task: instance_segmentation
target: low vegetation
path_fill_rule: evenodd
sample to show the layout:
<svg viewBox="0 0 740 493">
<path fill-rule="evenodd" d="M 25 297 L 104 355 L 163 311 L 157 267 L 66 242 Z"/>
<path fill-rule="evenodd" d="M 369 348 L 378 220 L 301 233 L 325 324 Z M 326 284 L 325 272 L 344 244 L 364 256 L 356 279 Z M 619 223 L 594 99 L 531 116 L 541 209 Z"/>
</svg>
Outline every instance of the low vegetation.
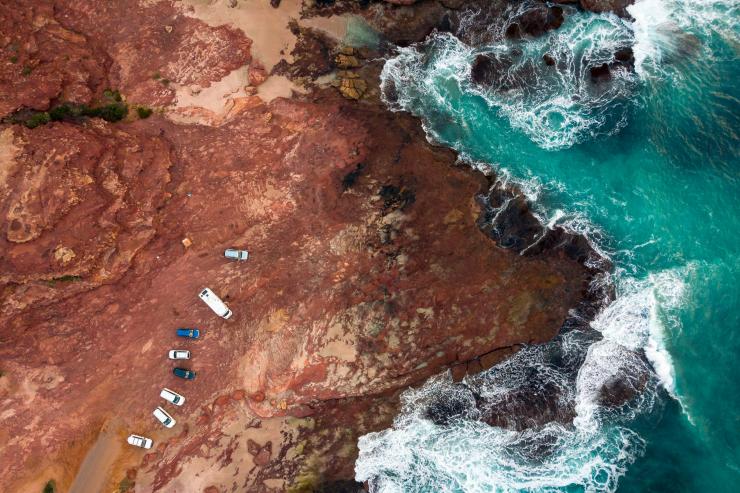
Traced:
<svg viewBox="0 0 740 493">
<path fill-rule="evenodd" d="M 55 480 L 51 479 L 46 484 L 43 489 L 43 493 L 56 493 L 57 489 Z"/>
<path fill-rule="evenodd" d="M 118 90 L 106 90 L 97 105 L 89 105 L 65 102 L 57 105 L 47 111 L 22 110 L 3 120 L 3 123 L 20 123 L 32 129 L 53 121 L 63 121 L 78 122 L 84 118 L 100 118 L 109 122 L 117 122 L 123 120 L 129 114 L 129 107 Z M 146 118 L 142 115 L 141 107 L 137 110 L 140 118 Z M 147 107 L 143 113 L 152 112 Z"/>
<path fill-rule="evenodd" d="M 149 117 L 153 113 L 152 109 L 145 106 L 138 106 L 136 109 L 138 115 L 140 119 L 145 119 Z"/>
</svg>

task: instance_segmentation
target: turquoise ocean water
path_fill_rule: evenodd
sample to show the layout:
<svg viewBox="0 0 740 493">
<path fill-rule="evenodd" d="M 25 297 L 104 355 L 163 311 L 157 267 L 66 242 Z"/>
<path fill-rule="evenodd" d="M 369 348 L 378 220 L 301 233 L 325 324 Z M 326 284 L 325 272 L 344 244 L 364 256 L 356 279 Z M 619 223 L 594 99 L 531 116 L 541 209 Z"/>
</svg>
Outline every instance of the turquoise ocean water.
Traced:
<svg viewBox="0 0 740 493">
<path fill-rule="evenodd" d="M 601 341 L 587 346 L 566 337 L 561 342 L 564 353 L 581 351 L 586 356 L 572 384 L 534 348 L 524 351 L 512 361 L 469 383 L 492 396 L 521 379 L 525 368 L 537 368 L 535 375 L 565 387 L 564 395 L 575 403 L 577 415 L 570 426 L 550 424 L 541 429 L 518 432 L 494 428 L 469 418 L 441 428 L 422 418 L 417 407 L 431 394 L 455 391 L 444 375 L 403 396 L 404 408 L 391 429 L 361 437 L 356 478 L 383 492 L 605 491 L 646 492 L 740 492 L 740 192 L 740 4 L 732 0 L 640 0 L 630 9 L 634 22 L 566 8 L 566 22 L 557 30 L 538 38 L 516 42 L 463 42 L 449 34 L 436 34 L 424 43 L 404 49 L 386 63 L 382 78 L 395 84 L 399 99 L 390 106 L 421 116 L 430 139 L 452 147 L 477 166 L 494 168 L 500 178 L 521 186 L 544 223 L 561 225 L 587 235 L 595 247 L 615 263 L 610 280 L 618 296 L 591 324 L 604 335 Z M 468 78 L 471 61 L 482 52 L 508 53 L 521 49 L 518 64 L 536 67 L 512 90 L 504 93 L 478 88 Z M 604 409 L 595 404 L 594 389 L 609 376 L 643 364 L 634 354 L 645 354 L 652 375 L 641 399 L 620 409 Z M 591 83 L 585 65 L 609 59 L 615 48 L 633 46 L 637 70 L 618 72 L 608 84 Z M 555 69 L 540 62 L 546 52 L 563 62 Z M 522 453 L 546 442 L 551 447 L 548 454 Z"/>
</svg>

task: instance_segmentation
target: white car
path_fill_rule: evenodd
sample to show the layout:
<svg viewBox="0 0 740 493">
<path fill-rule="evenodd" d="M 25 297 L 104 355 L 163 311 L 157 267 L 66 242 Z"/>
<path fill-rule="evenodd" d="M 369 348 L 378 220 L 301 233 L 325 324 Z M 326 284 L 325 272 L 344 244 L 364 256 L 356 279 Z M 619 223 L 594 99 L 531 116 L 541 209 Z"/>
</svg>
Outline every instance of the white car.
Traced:
<svg viewBox="0 0 740 493">
<path fill-rule="evenodd" d="M 168 354 L 169 358 L 169 359 L 176 360 L 185 360 L 190 359 L 191 353 L 187 350 L 176 349 L 174 350 L 170 350 Z"/>
<path fill-rule="evenodd" d="M 127 441 L 130 445 L 146 449 L 150 449 L 153 445 L 153 441 L 149 438 L 144 437 L 133 434 L 128 436 Z"/>
<path fill-rule="evenodd" d="M 161 422 L 166 428 L 171 428 L 177 423 L 162 407 L 158 407 L 154 410 L 153 414 L 157 420 Z"/>
<path fill-rule="evenodd" d="M 244 250 L 232 249 L 225 249 L 224 254 L 225 258 L 233 260 L 244 261 L 248 259 L 249 255 L 248 251 Z"/>
<path fill-rule="evenodd" d="M 180 406 L 184 404 L 185 400 L 184 396 L 181 395 L 167 388 L 163 388 L 160 395 L 163 399 L 175 405 Z"/>
<path fill-rule="evenodd" d="M 227 306 L 213 291 L 208 288 L 204 288 L 199 294 L 200 299 L 204 301 L 215 313 L 225 319 L 229 319 L 232 315 L 232 312 Z"/>
</svg>

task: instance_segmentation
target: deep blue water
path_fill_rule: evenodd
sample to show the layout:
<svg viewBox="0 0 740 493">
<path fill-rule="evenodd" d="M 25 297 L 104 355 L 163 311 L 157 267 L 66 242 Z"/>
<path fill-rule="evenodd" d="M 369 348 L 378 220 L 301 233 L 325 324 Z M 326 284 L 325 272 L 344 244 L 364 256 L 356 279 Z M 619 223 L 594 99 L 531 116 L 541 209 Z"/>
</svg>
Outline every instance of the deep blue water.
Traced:
<svg viewBox="0 0 740 493">
<path fill-rule="evenodd" d="M 616 286 L 617 298 L 591 323 L 605 338 L 592 346 L 566 339 L 560 342 L 567 352 L 587 354 L 574 383 L 550 368 L 538 348 L 523 351 L 518 357 L 468 383 L 492 397 L 517 383 L 522 368 L 537 368 L 537 375 L 567 388 L 566 397 L 576 404 L 577 417 L 569 427 L 554 424 L 523 432 L 505 431 L 469 419 L 441 428 L 424 419 L 418 410 L 430 395 L 454 391 L 443 375 L 404 395 L 405 408 L 391 429 L 361 438 L 356 478 L 370 481 L 376 492 L 570 491 L 737 491 L 740 480 L 740 217 L 740 6 L 731 0 L 640 0 L 631 10 L 635 22 L 568 9 L 563 27 L 540 38 L 517 42 L 487 41 L 485 36 L 464 42 L 449 34 L 437 34 L 417 46 L 404 49 L 385 64 L 384 81 L 394 81 L 399 98 L 391 107 L 420 115 L 430 138 L 454 148 L 475 166 L 492 167 L 501 178 L 521 186 L 544 223 L 558 224 L 585 234 L 615 265 L 610 281 Z M 478 87 L 469 80 L 469 68 L 477 53 L 508 53 L 520 49 L 519 67 L 534 66 L 536 71 L 507 93 Z M 635 354 L 646 354 L 652 376 L 641 398 L 620 409 L 603 409 L 594 403 L 594 390 L 607 378 L 641 365 Z M 587 65 L 610 59 L 616 48 L 631 45 L 637 58 L 636 71 L 617 71 L 611 82 L 596 85 L 588 79 Z M 551 454 L 523 460 L 521 451 L 545 442 L 557 444 Z M 551 53 L 562 63 L 555 69 L 540 62 L 543 53 Z"/>
</svg>

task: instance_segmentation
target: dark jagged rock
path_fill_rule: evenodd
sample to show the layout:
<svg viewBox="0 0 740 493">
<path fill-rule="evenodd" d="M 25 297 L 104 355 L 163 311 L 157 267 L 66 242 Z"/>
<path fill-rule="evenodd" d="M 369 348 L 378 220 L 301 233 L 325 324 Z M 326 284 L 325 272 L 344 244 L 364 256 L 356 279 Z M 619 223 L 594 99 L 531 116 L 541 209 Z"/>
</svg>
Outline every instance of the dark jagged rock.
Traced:
<svg viewBox="0 0 740 493">
<path fill-rule="evenodd" d="M 635 0 L 580 0 L 580 4 L 583 9 L 586 10 L 597 13 L 602 13 L 611 12 L 623 17 L 628 17 L 627 7 L 633 4 Z"/>
<path fill-rule="evenodd" d="M 614 374 L 603 383 L 598 391 L 596 399 L 597 404 L 603 407 L 617 408 L 629 403 L 644 391 L 650 379 L 649 365 L 644 355 L 619 346 L 612 350 L 620 353 L 620 367 L 616 369 Z"/>
<path fill-rule="evenodd" d="M 530 59 L 520 63 L 515 63 L 522 55 L 521 51 L 514 49 L 507 53 L 497 53 L 481 54 L 476 57 L 471 68 L 471 78 L 474 83 L 490 88 L 495 91 L 504 92 L 529 85 L 537 76 L 536 68 Z"/>
<path fill-rule="evenodd" d="M 525 35 L 535 37 L 541 36 L 547 32 L 558 28 L 562 25 L 564 18 L 562 7 L 556 6 L 549 6 L 542 4 L 537 4 L 512 19 L 512 23 L 507 28 L 505 33 L 508 38 L 518 38 Z"/>
<path fill-rule="evenodd" d="M 590 67 L 589 70 L 591 81 L 599 83 L 611 80 L 611 73 L 609 65 L 610 64 L 604 63 L 597 66 Z"/>
<path fill-rule="evenodd" d="M 479 219 L 479 225 L 483 231 L 496 240 L 499 246 L 519 252 L 535 242 L 537 238 L 542 232 L 542 226 L 531 212 L 524 196 L 520 195 L 510 195 L 505 189 L 496 189 L 491 191 L 486 199 L 487 210 Z"/>
<path fill-rule="evenodd" d="M 592 82 L 599 83 L 605 82 L 611 80 L 613 71 L 621 69 L 629 71 L 633 71 L 634 69 L 635 60 L 633 51 L 631 47 L 625 47 L 615 51 L 613 61 L 590 67 L 589 71 Z"/>
<path fill-rule="evenodd" d="M 438 425 L 447 425 L 451 422 L 458 419 L 468 417 L 476 410 L 476 400 L 474 395 L 468 388 L 461 384 L 456 384 L 454 389 L 445 389 L 444 393 L 440 393 L 433 396 L 432 400 L 428 403 L 424 413 L 425 417 Z"/>
<path fill-rule="evenodd" d="M 556 63 L 556 61 L 554 57 L 548 53 L 547 53 L 543 55 L 543 60 L 546 65 L 550 66 L 554 66 Z"/>
<path fill-rule="evenodd" d="M 565 405 L 563 397 L 565 390 L 551 382 L 538 383 L 539 378 L 534 375 L 527 386 L 517 388 L 498 398 L 496 402 L 488 404 L 488 409 L 483 419 L 489 425 L 507 429 L 522 430 L 542 426 L 550 422 L 570 423 L 576 415 L 574 405 Z"/>
</svg>

